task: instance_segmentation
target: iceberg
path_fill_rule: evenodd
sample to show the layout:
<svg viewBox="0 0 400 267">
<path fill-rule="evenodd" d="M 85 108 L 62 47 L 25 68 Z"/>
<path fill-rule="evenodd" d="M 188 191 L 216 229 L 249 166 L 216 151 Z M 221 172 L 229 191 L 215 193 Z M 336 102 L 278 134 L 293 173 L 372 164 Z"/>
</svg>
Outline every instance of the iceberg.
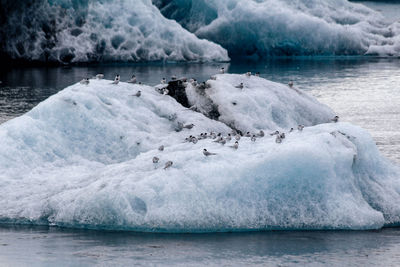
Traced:
<svg viewBox="0 0 400 267">
<path fill-rule="evenodd" d="M 193 61 L 197 62 L 212 61 L 229 61 L 226 50 L 220 46 L 206 40 L 201 40 L 191 33 L 181 27 L 177 22 L 165 18 L 149 0 L 90 1 L 92 0 L 68 1 L 39 0 L 41 1 L 15 1 L 3 3 L 0 13 L 4 15 L 0 23 L 0 55 L 4 58 L 19 60 L 60 63 L 65 64 L 71 63 L 115 61 L 122 62 L 161 61 Z"/>
<path fill-rule="evenodd" d="M 393 56 L 400 57 L 398 22 L 393 23 L 386 20 L 380 13 L 360 4 L 350 2 L 346 0 L 313 0 L 309 1 L 297 0 L 208 0 L 153 0 L 154 4 L 158 6 L 164 16 L 176 20 L 184 27 L 198 36 L 219 44 L 228 50 L 230 57 L 247 57 L 255 59 L 266 58 L 270 56 L 323 56 L 356 55 Z"/>
<path fill-rule="evenodd" d="M 326 118 L 334 112 L 303 92 L 253 76 L 222 74 L 205 83 L 211 85 L 203 96 L 189 96 L 197 90 L 189 83 L 184 83 L 188 98 L 192 101 L 212 100 L 221 114 L 213 119 L 183 106 L 170 96 L 161 94 L 152 86 L 123 83 L 114 86 L 109 80 L 90 80 L 89 85 L 74 84 L 41 103 L 26 114 L 0 125 L 0 223 L 39 224 L 79 228 L 144 231 L 149 232 L 193 232 L 254 231 L 278 229 L 378 229 L 387 225 L 397 225 L 400 221 L 400 169 L 380 155 L 372 138 L 365 130 L 346 122 L 326 123 Z M 236 128 L 266 131 L 266 135 L 253 141 L 246 137 L 240 138 L 238 150 L 231 147 L 233 140 L 223 145 L 210 138 L 200 139 L 196 142 L 186 142 L 185 137 L 211 131 L 225 136 L 233 130 L 226 121 L 234 120 Z M 286 132 L 286 138 L 279 144 L 267 133 L 277 129 Z M 304 130 L 288 133 L 288 125 L 306 123 Z M 232 85 L 243 79 L 247 81 L 243 92 L 239 94 Z M 286 114 L 281 119 L 271 116 L 271 109 Z M 237 110 L 231 107 L 231 97 L 238 101 Z M 204 148 L 216 154 L 208 157 L 201 152 Z M 171 168 L 163 169 L 167 161 L 173 161 Z M 263 103 L 250 110 L 251 103 Z M 181 126 L 194 123 L 190 130 Z M 153 164 L 152 157 L 159 157 L 159 162 Z M 134 96 L 140 89 L 141 97 Z M 161 144 L 165 147 L 163 151 L 158 149 Z M 255 116 L 259 112 L 266 116 Z"/>
</svg>

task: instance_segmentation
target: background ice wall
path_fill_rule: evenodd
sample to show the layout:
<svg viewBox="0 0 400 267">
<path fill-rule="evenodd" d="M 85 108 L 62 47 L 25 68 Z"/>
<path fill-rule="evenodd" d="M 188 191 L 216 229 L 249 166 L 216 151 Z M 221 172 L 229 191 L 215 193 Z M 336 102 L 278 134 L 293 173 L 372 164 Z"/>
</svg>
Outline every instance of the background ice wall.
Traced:
<svg viewBox="0 0 400 267">
<path fill-rule="evenodd" d="M 231 57 L 246 57 L 261 58 L 269 56 L 329 55 L 362 55 L 367 54 L 383 56 L 400 56 L 398 35 L 395 24 L 391 25 L 378 13 L 360 4 L 352 3 L 345 0 L 312 0 L 308 1 L 300 0 L 195 0 L 153 0 L 165 16 L 176 20 L 199 37 L 208 39 L 221 45 L 228 50 Z"/>
<path fill-rule="evenodd" d="M 1 54 L 3 58 L 8 58 L 38 61 L 67 63 L 72 62 L 115 61 L 156 61 L 160 60 L 183 61 L 221 61 L 228 60 L 226 51 L 218 45 L 198 38 L 184 29 L 176 22 L 164 18 L 150 0 L 114 0 L 97 1 L 85 0 L 59 0 L 15 1 L 1 0 L 0 17 L 0 32 Z"/>
</svg>

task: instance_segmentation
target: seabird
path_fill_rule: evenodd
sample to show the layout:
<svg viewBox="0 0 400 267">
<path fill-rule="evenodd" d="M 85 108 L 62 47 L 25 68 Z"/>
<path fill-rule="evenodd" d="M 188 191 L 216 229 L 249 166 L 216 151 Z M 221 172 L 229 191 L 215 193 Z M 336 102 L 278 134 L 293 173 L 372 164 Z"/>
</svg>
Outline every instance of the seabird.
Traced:
<svg viewBox="0 0 400 267">
<path fill-rule="evenodd" d="M 238 142 L 241 138 L 240 134 L 236 134 L 238 135 L 235 135 L 235 138 Z"/>
<path fill-rule="evenodd" d="M 162 145 L 157 149 L 160 151 L 164 151 L 164 145 Z"/>
<path fill-rule="evenodd" d="M 203 154 L 208 157 L 208 156 L 215 155 L 216 155 L 216 153 L 212 153 L 208 151 L 206 150 L 208 149 L 203 149 Z"/>
<path fill-rule="evenodd" d="M 291 89 L 292 88 L 294 84 L 293 81 L 289 81 L 288 85 Z"/>
<path fill-rule="evenodd" d="M 85 78 L 81 80 L 80 83 L 81 84 L 88 85 L 89 83 L 89 78 Z"/>
<path fill-rule="evenodd" d="M 98 74 L 95 76 L 97 80 L 98 78 L 99 80 L 104 78 L 104 74 Z"/>
<path fill-rule="evenodd" d="M 294 128 L 291 128 L 289 131 L 289 133 L 293 132 Z"/>
<path fill-rule="evenodd" d="M 232 138 L 230 132 L 226 138 L 226 141 L 231 141 Z"/>
<path fill-rule="evenodd" d="M 260 72 L 256 72 L 255 76 L 259 77 L 260 76 Z"/>
<path fill-rule="evenodd" d="M 212 142 L 221 142 L 223 139 L 223 137 L 219 136 L 221 137 L 219 137 L 214 141 Z"/>
<path fill-rule="evenodd" d="M 166 78 L 162 78 L 161 83 L 162 84 L 166 84 Z"/>
<path fill-rule="evenodd" d="M 158 163 L 159 162 L 159 158 L 157 157 L 153 157 L 152 161 L 154 162 L 152 163 Z"/>
<path fill-rule="evenodd" d="M 277 143 L 281 143 L 282 141 L 282 139 L 280 135 L 277 135 L 275 141 Z"/>
<path fill-rule="evenodd" d="M 225 70 L 223 66 L 220 70 L 220 73 L 223 74 L 225 73 Z"/>
<path fill-rule="evenodd" d="M 270 134 L 271 136 L 275 135 L 279 135 L 279 131 L 276 131 Z"/>
<path fill-rule="evenodd" d="M 183 128 L 190 129 L 191 129 L 195 126 L 192 122 L 191 124 L 184 125 Z"/>
<path fill-rule="evenodd" d="M 176 75 L 172 75 L 171 80 L 173 81 L 177 80 L 177 79 Z"/>
<path fill-rule="evenodd" d="M 243 136 L 247 137 L 251 137 L 251 136 L 250 132 L 248 132 Z"/>
<path fill-rule="evenodd" d="M 281 133 L 280 136 L 281 139 L 284 139 L 285 137 L 285 133 Z"/>
<path fill-rule="evenodd" d="M 249 70 L 247 73 L 246 71 L 246 76 L 249 77 L 251 76 L 251 72 Z"/>
<path fill-rule="evenodd" d="M 141 95 L 141 91 L 139 91 L 141 90 L 137 91 L 137 93 L 131 96 L 133 96 L 140 97 Z"/>
<path fill-rule="evenodd" d="M 244 87 L 243 83 L 238 84 L 240 85 L 235 86 L 235 88 L 243 89 Z"/>
<path fill-rule="evenodd" d="M 298 124 L 298 130 L 301 131 L 303 130 L 305 126 L 300 124 L 299 126 Z"/>
<path fill-rule="evenodd" d="M 255 142 L 256 140 L 256 136 L 253 134 L 252 138 L 251 136 L 251 141 Z"/>
<path fill-rule="evenodd" d="M 113 82 L 112 83 L 112 84 L 116 84 L 117 85 L 119 83 L 120 79 L 120 75 L 117 74 Z"/>
<path fill-rule="evenodd" d="M 235 149 L 238 149 L 239 143 L 237 140 L 234 144 L 235 145 L 229 146 Z"/>
<path fill-rule="evenodd" d="M 164 87 L 162 95 L 163 94 L 164 95 L 168 95 L 169 91 L 166 87 L 165 89 Z"/>
<path fill-rule="evenodd" d="M 264 131 L 262 130 L 260 130 L 260 132 L 258 134 L 259 137 L 264 137 L 265 135 Z"/>
<path fill-rule="evenodd" d="M 339 119 L 339 116 L 336 115 L 333 119 L 331 119 L 332 122 L 337 123 Z"/>
<path fill-rule="evenodd" d="M 134 85 L 137 81 L 137 80 L 135 75 L 132 75 L 131 79 L 127 82 L 129 83 L 133 83 Z"/>
<path fill-rule="evenodd" d="M 165 165 L 164 170 L 172 166 L 173 164 L 173 162 L 171 161 L 167 161 Z"/>
</svg>

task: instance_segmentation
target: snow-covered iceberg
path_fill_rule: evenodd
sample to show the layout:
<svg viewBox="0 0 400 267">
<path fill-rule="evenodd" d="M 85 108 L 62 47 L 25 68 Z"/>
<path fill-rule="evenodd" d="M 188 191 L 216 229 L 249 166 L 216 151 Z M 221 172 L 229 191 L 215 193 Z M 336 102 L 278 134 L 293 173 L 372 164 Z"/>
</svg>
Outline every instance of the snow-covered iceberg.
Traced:
<svg viewBox="0 0 400 267">
<path fill-rule="evenodd" d="M 173 19 L 198 36 L 219 44 L 228 50 L 231 57 L 251 57 L 256 59 L 271 56 L 336 55 L 359 55 L 400 56 L 400 44 L 398 26 L 398 22 L 393 23 L 388 21 L 379 13 L 363 5 L 343 0 L 237 0 L 153 0 L 153 3 L 159 7 L 164 16 Z"/>
<path fill-rule="evenodd" d="M 206 40 L 201 40 L 191 33 L 181 27 L 177 22 L 165 18 L 149 0 L 123 0 L 109 1 L 81 0 L 77 1 L 63 0 L 56 1 L 50 0 L 40 0 L 36 1 L 2 1 L 0 12 L 3 16 L 0 22 L 0 55 L 4 54 L 13 59 L 35 61 L 68 63 L 110 61 L 134 62 L 141 61 L 228 61 L 227 51 L 220 46 Z"/>
<path fill-rule="evenodd" d="M 231 115 L 237 120 L 248 120 L 250 129 L 263 129 L 267 134 L 254 141 L 242 136 L 237 150 L 231 147 L 233 139 L 223 146 L 210 138 L 199 140 L 195 143 L 185 142 L 186 137 L 212 131 L 225 135 L 232 131 L 227 125 L 184 107 L 168 95 L 159 94 L 153 87 L 123 83 L 114 86 L 108 80 L 91 80 L 89 85 L 75 84 L 44 101 L 26 114 L 0 125 L 0 223 L 27 223 L 99 229 L 181 232 L 234 231 L 281 229 L 375 229 L 400 222 L 400 169 L 381 157 L 372 138 L 365 130 L 347 123 L 328 123 L 311 126 L 311 122 L 323 121 L 330 110 L 303 93 L 286 91 L 283 87 L 251 76 L 258 85 L 266 84 L 265 93 L 234 95 L 240 104 L 266 93 L 280 105 L 287 101 L 287 109 L 283 110 L 293 123 L 300 123 L 297 111 L 290 105 L 309 105 L 310 126 L 301 131 L 287 132 L 286 125 L 275 123 L 255 124 L 253 114 L 235 112 Z M 225 95 L 228 100 L 231 95 L 231 84 L 243 79 L 242 75 L 218 75 L 216 80 L 207 81 L 215 88 L 223 81 L 226 85 Z M 286 131 L 286 137 L 282 143 L 275 143 L 275 136 L 269 136 L 270 126 Z M 201 152 L 205 148 L 217 154 L 207 157 Z M 166 161 L 174 162 L 170 168 L 164 169 Z M 195 126 L 190 129 L 180 127 L 191 123 Z M 279 88 L 288 94 L 283 99 Z M 159 158 L 158 164 L 151 161 L 155 156 Z M 157 150 L 160 145 L 166 146 L 163 151 Z M 140 97 L 135 96 L 138 90 L 142 91 Z M 263 109 L 268 112 L 268 102 Z M 221 100 L 220 107 L 227 104 Z"/>
</svg>

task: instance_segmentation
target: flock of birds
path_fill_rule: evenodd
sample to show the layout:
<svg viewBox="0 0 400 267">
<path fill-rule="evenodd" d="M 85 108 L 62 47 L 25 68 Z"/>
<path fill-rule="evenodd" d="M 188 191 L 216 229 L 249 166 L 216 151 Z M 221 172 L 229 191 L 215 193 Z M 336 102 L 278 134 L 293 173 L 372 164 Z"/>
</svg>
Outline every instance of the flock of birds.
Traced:
<svg viewBox="0 0 400 267">
<path fill-rule="evenodd" d="M 200 140 L 209 139 L 213 139 L 213 142 L 224 145 L 232 140 L 236 141 L 230 147 L 236 151 L 239 147 L 239 140 L 243 137 L 248 137 L 253 143 L 259 138 L 265 137 L 265 133 L 261 129 L 259 133 L 255 134 L 248 132 L 244 134 L 239 130 L 234 130 L 225 136 L 220 133 L 217 134 L 213 132 L 209 133 L 205 132 L 197 136 L 190 135 L 189 137 L 185 138 L 185 142 L 189 142 L 195 144 Z M 276 131 L 268 135 L 275 136 L 275 142 L 279 144 L 286 138 L 285 132 Z M 187 129 L 191 129 L 195 126 L 193 123 L 185 125 L 178 121 L 178 130 Z M 204 148 L 203 151 L 203 155 L 207 157 L 218 154 L 211 152 Z M 131 79 L 126 82 L 135 84 L 141 84 L 141 82 L 138 83 L 135 75 L 132 75 Z M 165 164 L 163 169 L 165 170 L 169 168 L 173 165 L 173 161 L 169 160 Z M 111 84 L 117 85 L 120 81 L 120 76 L 118 73 Z M 85 78 L 79 82 L 87 86 L 90 82 L 90 78 Z M 158 89 L 161 94 L 168 94 L 168 89 L 165 87 Z M 153 164 L 158 164 L 161 158 L 154 156 L 152 160 Z M 98 74 L 92 78 L 100 80 L 104 78 L 104 74 Z M 339 116 L 336 115 L 331 121 L 335 123 L 339 122 Z M 296 127 L 299 132 L 303 131 L 304 125 L 301 124 Z M 197 81 L 193 78 L 188 81 L 194 85 L 197 85 Z M 141 97 L 141 91 L 139 90 L 132 96 Z M 235 88 L 243 89 L 245 84 L 241 83 Z M 167 79 L 162 77 L 161 84 L 167 84 Z M 292 89 L 294 85 L 293 81 L 289 81 L 288 86 Z M 161 145 L 158 149 L 160 151 L 164 151 L 165 146 Z M 222 66 L 220 70 L 221 75 L 225 73 L 225 70 Z M 253 74 L 249 71 L 244 74 L 249 77 Z M 178 80 L 174 74 L 171 78 L 172 81 Z M 293 132 L 295 128 L 290 128 L 289 133 Z M 261 73 L 257 72 L 254 75 L 258 77 Z M 215 76 L 211 76 L 211 79 L 216 80 Z"/>
</svg>

